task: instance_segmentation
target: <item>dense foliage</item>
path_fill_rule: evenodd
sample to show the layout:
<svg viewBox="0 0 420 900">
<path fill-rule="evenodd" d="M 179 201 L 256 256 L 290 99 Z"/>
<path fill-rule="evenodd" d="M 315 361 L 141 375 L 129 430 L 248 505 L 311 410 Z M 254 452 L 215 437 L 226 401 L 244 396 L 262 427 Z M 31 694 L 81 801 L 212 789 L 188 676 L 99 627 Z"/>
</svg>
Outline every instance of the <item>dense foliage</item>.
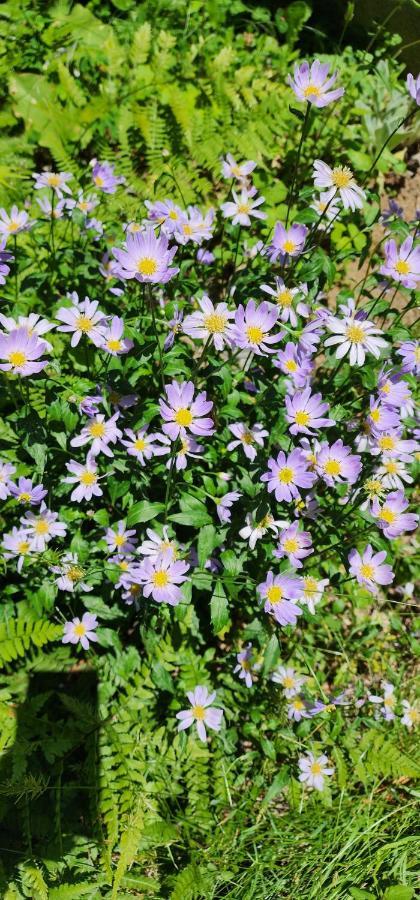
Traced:
<svg viewBox="0 0 420 900">
<path fill-rule="evenodd" d="M 81 897 L 310 898 L 409 900 L 414 896 L 416 742 L 414 659 L 416 655 L 414 505 L 416 462 L 415 378 L 419 370 L 414 311 L 419 273 L 418 227 L 393 198 L 388 177 L 405 177 L 420 92 L 392 56 L 398 41 L 384 34 L 365 51 L 335 45 L 321 59 L 338 77 L 326 90 L 323 68 L 303 66 L 298 42 L 312 10 L 298 0 L 275 13 L 239 2 L 141 2 L 37 4 L 16 0 L 0 7 L 3 28 L 0 190 L 0 367 L 1 373 L 0 478 L 3 585 L 0 613 L 0 881 L 2 897 L 62 900 Z"/>
</svg>

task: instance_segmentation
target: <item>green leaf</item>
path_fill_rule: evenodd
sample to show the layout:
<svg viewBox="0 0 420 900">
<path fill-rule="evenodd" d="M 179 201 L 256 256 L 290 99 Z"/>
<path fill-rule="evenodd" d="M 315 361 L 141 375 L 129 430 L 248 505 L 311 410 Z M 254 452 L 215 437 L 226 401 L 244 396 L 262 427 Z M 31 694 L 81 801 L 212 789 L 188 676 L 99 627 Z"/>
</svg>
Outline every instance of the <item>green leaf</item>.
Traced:
<svg viewBox="0 0 420 900">
<path fill-rule="evenodd" d="M 165 668 L 161 662 L 155 662 L 152 667 L 152 679 L 154 683 L 159 689 L 167 691 L 173 694 L 175 691 L 173 680 L 168 672 Z"/>
<path fill-rule="evenodd" d="M 132 506 L 127 515 L 127 527 L 130 528 L 137 524 L 147 522 L 157 517 L 164 509 L 164 504 L 155 502 L 141 501 Z"/>
<path fill-rule="evenodd" d="M 181 513 L 176 514 L 169 516 L 170 520 L 185 525 L 189 525 L 197 527 L 212 523 L 212 519 L 208 513 L 205 504 L 198 499 L 190 495 L 184 495 L 180 501 Z"/>
<path fill-rule="evenodd" d="M 214 633 L 217 634 L 227 627 L 229 622 L 228 603 L 226 595 L 222 584 L 220 580 L 218 580 L 215 587 L 215 590 L 210 602 L 211 620 Z"/>
<path fill-rule="evenodd" d="M 414 888 L 407 885 L 393 885 L 388 887 L 383 895 L 382 900 L 410 900 L 414 895 Z"/>
<path fill-rule="evenodd" d="M 198 559 L 200 568 L 203 568 L 205 563 L 210 556 L 216 544 L 217 538 L 217 533 L 215 528 L 211 523 L 203 526 L 200 530 L 198 538 Z"/>
<path fill-rule="evenodd" d="M 279 644 L 277 636 L 273 634 L 270 639 L 267 645 L 264 655 L 263 671 L 264 675 L 265 675 L 274 668 L 276 664 L 279 657 L 280 651 Z"/>
</svg>

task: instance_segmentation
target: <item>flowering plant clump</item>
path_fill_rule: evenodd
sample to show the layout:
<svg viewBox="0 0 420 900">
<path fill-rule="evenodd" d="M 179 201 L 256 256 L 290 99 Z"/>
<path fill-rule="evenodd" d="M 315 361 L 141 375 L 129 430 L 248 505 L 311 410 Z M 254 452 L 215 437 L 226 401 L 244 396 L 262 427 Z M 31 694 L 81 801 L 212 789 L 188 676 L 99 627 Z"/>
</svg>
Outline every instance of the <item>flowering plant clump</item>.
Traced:
<svg viewBox="0 0 420 900">
<path fill-rule="evenodd" d="M 420 357 L 412 313 L 420 274 L 419 224 L 393 210 L 382 216 L 376 176 L 378 164 L 394 165 L 388 141 L 379 154 L 356 151 L 351 123 L 361 115 L 357 93 L 361 72 L 352 81 L 337 60 L 301 60 L 282 74 L 281 89 L 290 109 L 288 129 L 296 135 L 284 159 L 267 162 L 260 137 L 249 160 L 232 132 L 232 145 L 214 145 L 218 168 L 208 192 L 195 174 L 185 197 L 178 180 L 179 160 L 165 159 L 148 193 L 129 177 L 128 161 L 110 151 L 89 161 L 91 121 L 113 94 L 121 47 L 115 37 L 113 75 L 97 106 L 81 116 L 80 159 L 62 152 L 63 165 L 42 166 L 0 211 L 0 375 L 3 381 L 0 432 L 1 555 L 6 588 L 0 622 L 0 660 L 11 679 L 0 705 L 24 689 L 14 678 L 24 658 L 28 672 L 94 673 L 98 681 L 98 714 L 85 697 L 58 699 L 84 721 L 69 738 L 64 728 L 57 750 L 51 736 L 33 742 L 70 793 L 75 788 L 66 763 L 80 767 L 79 782 L 92 789 L 93 831 L 84 831 L 90 860 L 104 859 L 97 897 L 135 890 L 159 896 L 213 896 L 217 865 L 195 883 L 196 847 L 235 817 L 244 797 L 253 799 L 235 834 L 250 822 L 305 809 L 338 822 L 347 799 L 389 789 L 393 803 L 415 774 L 409 743 L 419 718 L 412 681 L 416 469 L 420 447 L 414 405 Z M 138 103 L 118 131 L 129 149 L 132 129 L 140 127 L 144 140 L 135 166 L 154 164 L 158 127 Z M 150 34 L 141 22 L 132 51 L 134 91 L 141 92 L 147 80 Z M 164 851 L 183 866 L 178 845 L 182 835 L 188 843 L 190 881 L 158 880 Z M 185 127 L 184 105 L 195 85 L 174 88 L 169 77 L 160 87 L 177 111 L 177 128 Z M 86 9 L 76 5 L 58 31 L 63 44 L 74 27 L 82 44 Z M 50 890 L 60 890 L 62 870 L 51 862 L 67 831 L 64 826 L 43 870 Z M 54 71 L 64 90 L 70 78 L 76 107 L 81 103 L 75 76 L 57 56 Z M 411 117 L 418 103 L 418 78 L 398 87 Z M 30 815 L 24 806 L 26 861 L 43 857 L 30 838 Z M 175 51 L 170 34 L 159 32 L 159 69 Z M 27 802 L 47 785 L 29 774 L 19 795 Z M 22 868 L 25 896 L 41 896 L 35 861 L 30 881 Z M 343 115 L 343 141 L 328 142 L 323 131 Z M 238 70 L 238 111 L 251 89 L 248 74 Z M 199 106 L 205 131 L 207 104 L 219 104 L 208 85 Z M 45 690 L 33 708 L 42 721 L 50 692 Z M 215 60 L 222 74 L 231 64 L 230 52 Z M 252 896 L 286 896 L 283 885 Z M 109 46 L 105 23 L 99 24 L 96 40 Z M 60 831 L 60 799 L 55 800 L 53 821 Z M 291 29 L 286 13 L 275 21 Z M 16 772 L 27 773 L 18 753 Z"/>
</svg>

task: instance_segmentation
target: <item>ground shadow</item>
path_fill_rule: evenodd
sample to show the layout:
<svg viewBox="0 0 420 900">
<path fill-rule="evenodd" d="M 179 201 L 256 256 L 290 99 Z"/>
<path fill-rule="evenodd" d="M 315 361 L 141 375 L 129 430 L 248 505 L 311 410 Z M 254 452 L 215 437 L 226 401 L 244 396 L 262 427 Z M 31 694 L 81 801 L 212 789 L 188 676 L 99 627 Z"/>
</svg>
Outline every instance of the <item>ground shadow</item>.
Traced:
<svg viewBox="0 0 420 900">
<path fill-rule="evenodd" d="M 82 837 L 98 837 L 98 737 L 100 725 L 97 706 L 97 677 L 94 671 L 78 670 L 69 672 L 31 672 L 25 701 L 17 708 L 17 727 L 14 745 L 0 760 L 0 839 L 1 857 L 5 871 L 11 872 L 21 856 L 60 859 Z"/>
</svg>

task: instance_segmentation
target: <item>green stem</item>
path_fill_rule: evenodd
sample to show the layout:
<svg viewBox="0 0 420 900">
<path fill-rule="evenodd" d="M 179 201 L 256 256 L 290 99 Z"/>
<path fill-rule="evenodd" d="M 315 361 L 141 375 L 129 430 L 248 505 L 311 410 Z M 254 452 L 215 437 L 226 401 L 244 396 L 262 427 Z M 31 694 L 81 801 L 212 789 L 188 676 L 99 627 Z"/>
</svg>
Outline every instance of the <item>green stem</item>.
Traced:
<svg viewBox="0 0 420 900">
<path fill-rule="evenodd" d="M 15 277 L 14 281 L 15 285 L 15 303 L 17 303 L 19 294 L 18 272 L 17 255 L 17 238 L 15 234 L 14 239 L 14 253 L 15 273 Z"/>
<path fill-rule="evenodd" d="M 176 449 L 178 442 L 177 438 L 172 444 L 171 450 L 170 465 L 168 478 L 166 488 L 165 498 L 164 505 L 165 503 L 164 516 L 164 523 L 166 524 L 171 491 L 174 470 L 176 458 Z"/>
<path fill-rule="evenodd" d="M 299 164 L 302 147 L 304 139 L 307 133 L 310 109 L 310 103 L 307 101 L 306 109 L 301 132 L 300 140 L 297 152 L 291 185 L 289 195 L 285 226 L 287 230 L 290 212 L 294 197 L 295 187 Z"/>
<path fill-rule="evenodd" d="M 401 128 L 417 113 L 417 108 L 413 108 L 404 118 L 393 130 L 389 135 L 381 147 L 372 164 L 364 179 L 362 184 L 364 185 L 368 179 L 371 173 L 374 169 L 381 156 L 389 142 L 392 138 L 398 131 Z"/>
<path fill-rule="evenodd" d="M 153 329 L 156 342 L 158 350 L 159 358 L 159 371 L 162 384 L 163 392 L 165 392 L 165 388 L 164 367 L 163 361 L 162 350 L 158 334 L 156 322 L 152 291 L 150 284 L 148 284 L 147 287 L 150 309 L 151 309 Z"/>
</svg>

